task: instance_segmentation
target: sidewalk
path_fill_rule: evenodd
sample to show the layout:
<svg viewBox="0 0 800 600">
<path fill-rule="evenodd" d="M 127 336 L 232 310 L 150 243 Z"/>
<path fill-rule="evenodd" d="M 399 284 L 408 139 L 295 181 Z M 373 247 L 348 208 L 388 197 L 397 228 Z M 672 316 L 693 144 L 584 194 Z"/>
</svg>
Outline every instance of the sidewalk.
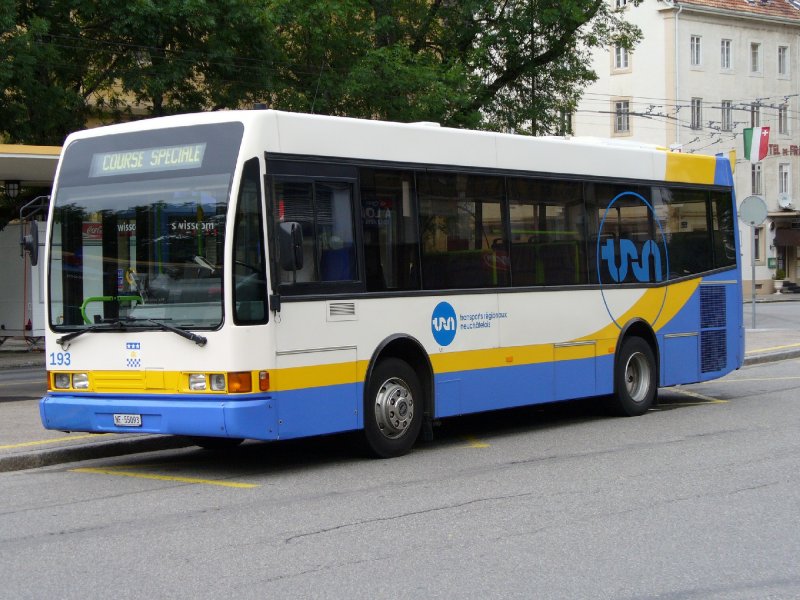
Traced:
<svg viewBox="0 0 800 600">
<path fill-rule="evenodd" d="M 39 416 L 38 397 L 25 399 L 0 401 L 0 472 L 28 469 L 69 462 L 191 446 L 191 442 L 179 437 L 136 434 L 107 434 L 67 433 L 47 430 L 42 427 Z M 746 334 L 745 366 L 800 357 L 800 329 L 747 329 Z M 8 339 L 0 348 L 0 372 L 5 369 L 32 369 L 31 380 L 38 378 L 44 379 L 45 353 L 40 349 L 30 349 L 24 340 Z"/>
</svg>

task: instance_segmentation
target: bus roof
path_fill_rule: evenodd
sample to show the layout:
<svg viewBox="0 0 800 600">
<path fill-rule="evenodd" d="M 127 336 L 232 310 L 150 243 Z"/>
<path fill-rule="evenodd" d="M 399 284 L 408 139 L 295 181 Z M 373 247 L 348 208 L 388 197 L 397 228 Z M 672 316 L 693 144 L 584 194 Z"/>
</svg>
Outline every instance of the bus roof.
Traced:
<svg viewBox="0 0 800 600">
<path fill-rule="evenodd" d="M 685 154 L 652 145 L 613 139 L 557 137 L 537 137 L 440 127 L 432 123 L 401 123 L 266 110 L 220 111 L 169 116 L 91 129 L 70 135 L 64 147 L 77 139 L 131 132 L 218 122 L 239 121 L 245 125 L 245 140 L 258 136 L 259 144 L 268 153 L 285 154 L 297 157 L 312 156 L 455 167 L 577 175 L 712 185 L 733 186 L 731 167 L 727 157 Z"/>
</svg>

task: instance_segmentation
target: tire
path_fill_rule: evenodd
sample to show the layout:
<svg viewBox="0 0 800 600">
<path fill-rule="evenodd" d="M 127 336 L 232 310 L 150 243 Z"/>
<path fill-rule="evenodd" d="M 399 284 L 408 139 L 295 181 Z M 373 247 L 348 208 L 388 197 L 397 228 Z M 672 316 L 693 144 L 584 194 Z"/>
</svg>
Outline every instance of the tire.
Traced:
<svg viewBox="0 0 800 600">
<path fill-rule="evenodd" d="M 195 445 L 207 450 L 214 451 L 222 451 L 234 448 L 240 445 L 245 440 L 241 438 L 211 437 L 195 436 L 187 438 Z"/>
<path fill-rule="evenodd" d="M 614 414 L 625 416 L 641 416 L 656 404 L 657 390 L 658 385 L 655 358 L 653 351 L 649 344 L 639 337 L 630 337 L 623 341 L 615 366 L 615 393 L 609 400 L 609 407 Z"/>
<path fill-rule="evenodd" d="M 369 379 L 364 400 L 364 436 L 368 452 L 380 458 L 390 458 L 404 455 L 411 450 L 420 433 L 424 409 L 424 397 L 419 379 L 415 371 L 404 361 L 394 358 L 388 358 L 377 363 Z"/>
</svg>

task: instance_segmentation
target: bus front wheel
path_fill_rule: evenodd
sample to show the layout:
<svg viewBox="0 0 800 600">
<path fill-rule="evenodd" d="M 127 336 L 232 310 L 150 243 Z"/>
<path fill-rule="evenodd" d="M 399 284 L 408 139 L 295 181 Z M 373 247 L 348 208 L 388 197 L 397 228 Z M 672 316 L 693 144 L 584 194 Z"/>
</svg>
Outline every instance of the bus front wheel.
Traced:
<svg viewBox="0 0 800 600">
<path fill-rule="evenodd" d="M 381 458 L 388 458 L 400 456 L 410 451 L 420 432 L 424 408 L 422 387 L 415 371 L 404 361 L 393 357 L 379 361 L 374 368 L 368 383 L 364 403 L 364 436 L 369 452 Z"/>
<path fill-rule="evenodd" d="M 615 392 L 613 397 L 609 399 L 610 407 L 614 413 L 624 416 L 639 416 L 647 412 L 656 403 L 657 389 L 657 373 L 654 354 L 649 344 L 640 337 L 631 337 L 624 341 L 619 352 L 615 368 Z"/>
</svg>

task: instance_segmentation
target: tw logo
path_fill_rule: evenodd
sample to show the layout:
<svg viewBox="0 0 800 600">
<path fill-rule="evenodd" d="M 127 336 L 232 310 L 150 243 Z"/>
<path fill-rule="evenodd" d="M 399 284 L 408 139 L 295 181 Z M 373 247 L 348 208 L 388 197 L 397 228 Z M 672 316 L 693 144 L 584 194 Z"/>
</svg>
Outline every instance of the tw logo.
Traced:
<svg viewBox="0 0 800 600">
<path fill-rule="evenodd" d="M 456 313 L 452 305 L 446 302 L 441 302 L 434 308 L 431 319 L 431 332 L 436 342 L 441 346 L 447 346 L 452 343 L 456 335 L 458 327 L 458 321 Z"/>
<path fill-rule="evenodd" d="M 642 244 L 641 251 L 637 250 L 636 244 L 632 241 L 627 239 L 619 239 L 619 252 L 616 252 L 614 240 L 609 238 L 601 247 L 600 257 L 606 264 L 609 272 L 614 282 L 624 282 L 627 278 L 629 269 L 631 269 L 636 280 L 643 283 L 664 281 L 661 252 L 657 244 L 651 240 L 646 241 Z M 617 261 L 617 255 L 619 259 L 619 265 Z M 651 274 L 651 264 L 653 269 Z"/>
</svg>

